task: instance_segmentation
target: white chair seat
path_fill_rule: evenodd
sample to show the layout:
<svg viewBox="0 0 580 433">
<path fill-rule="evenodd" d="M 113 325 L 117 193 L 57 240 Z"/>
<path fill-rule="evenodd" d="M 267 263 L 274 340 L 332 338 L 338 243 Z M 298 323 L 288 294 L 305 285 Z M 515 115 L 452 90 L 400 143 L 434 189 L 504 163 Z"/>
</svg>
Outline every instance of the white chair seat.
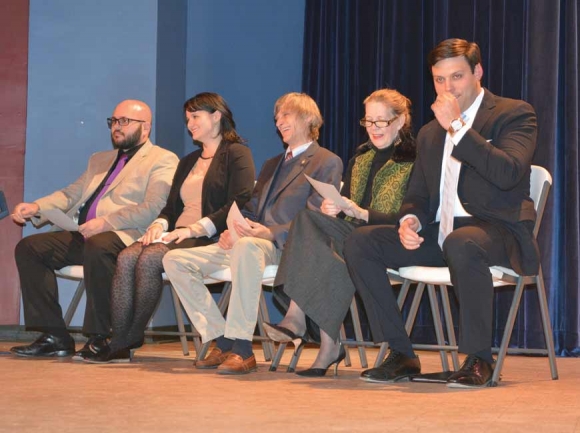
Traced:
<svg viewBox="0 0 580 433">
<path fill-rule="evenodd" d="M 55 274 L 60 277 L 75 279 L 79 280 L 84 278 L 83 269 L 82 265 L 71 265 L 55 271 Z"/>
<path fill-rule="evenodd" d="M 451 285 L 451 282 L 449 268 L 444 267 L 409 266 L 411 267 L 404 267 L 399 269 L 399 274 L 402 278 L 414 281 L 418 281 L 436 285 Z M 516 279 L 520 276 L 516 272 L 508 268 L 498 266 L 494 266 L 489 268 L 492 275 L 494 288 L 511 284 L 503 280 L 508 276 Z"/>
</svg>

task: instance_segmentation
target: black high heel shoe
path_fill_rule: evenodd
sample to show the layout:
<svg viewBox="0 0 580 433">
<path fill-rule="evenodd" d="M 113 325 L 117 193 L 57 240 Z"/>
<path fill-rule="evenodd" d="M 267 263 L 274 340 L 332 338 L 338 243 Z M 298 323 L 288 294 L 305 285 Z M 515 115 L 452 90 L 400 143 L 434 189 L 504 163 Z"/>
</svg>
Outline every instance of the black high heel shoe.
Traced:
<svg viewBox="0 0 580 433">
<path fill-rule="evenodd" d="M 338 367 L 340 363 L 345 359 L 346 355 L 346 351 L 344 347 L 341 342 L 338 357 L 333 361 L 325 368 L 312 368 L 294 373 L 303 377 L 321 377 L 325 376 L 328 369 L 334 364 L 334 376 L 338 376 Z"/>
<path fill-rule="evenodd" d="M 306 340 L 306 334 L 299 336 L 289 329 L 285 327 L 275 324 L 264 322 L 263 326 L 266 333 L 271 340 L 277 342 L 281 343 L 285 343 L 292 342 L 296 340 Z"/>
<path fill-rule="evenodd" d="M 302 337 L 296 334 L 288 328 L 278 325 L 265 322 L 263 325 L 264 330 L 268 336 L 273 341 L 278 342 L 282 345 L 292 342 L 294 346 L 294 350 L 290 364 L 288 367 L 287 372 L 294 372 L 297 361 L 305 344 L 307 343 L 307 332 Z M 283 352 L 283 346 L 280 346 L 270 368 L 269 371 L 276 371 Z"/>
</svg>

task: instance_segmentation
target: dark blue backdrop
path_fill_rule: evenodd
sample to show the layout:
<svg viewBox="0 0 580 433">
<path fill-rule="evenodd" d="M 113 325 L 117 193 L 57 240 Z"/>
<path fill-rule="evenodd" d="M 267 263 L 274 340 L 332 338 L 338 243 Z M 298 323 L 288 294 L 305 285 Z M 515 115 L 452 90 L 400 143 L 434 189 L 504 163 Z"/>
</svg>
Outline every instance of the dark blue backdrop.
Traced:
<svg viewBox="0 0 580 433">
<path fill-rule="evenodd" d="M 579 111 L 578 93 L 579 35 L 579 13 L 577 0 L 364 0 L 306 0 L 303 69 L 303 90 L 317 101 L 325 117 L 321 143 L 348 161 L 356 145 L 365 140 L 364 131 L 356 123 L 364 114 L 362 100 L 376 88 L 393 87 L 409 97 L 414 105 L 414 123 L 417 129 L 432 118 L 430 106 L 434 98 L 432 82 L 425 60 L 428 52 L 442 39 L 457 37 L 476 41 L 482 50 L 484 74 L 483 85 L 498 95 L 526 100 L 536 108 L 539 126 L 538 147 L 533 163 L 546 167 L 552 173 L 554 184 L 539 237 L 545 281 L 548 293 L 557 353 L 563 355 L 578 354 L 579 306 L 579 229 L 580 223 L 578 133 Z M 511 343 L 521 347 L 544 347 L 536 297 L 531 292 L 525 295 Z M 495 339 L 500 338 L 512 292 L 501 291 L 497 296 Z M 429 322 L 419 317 L 420 324 Z"/>
</svg>

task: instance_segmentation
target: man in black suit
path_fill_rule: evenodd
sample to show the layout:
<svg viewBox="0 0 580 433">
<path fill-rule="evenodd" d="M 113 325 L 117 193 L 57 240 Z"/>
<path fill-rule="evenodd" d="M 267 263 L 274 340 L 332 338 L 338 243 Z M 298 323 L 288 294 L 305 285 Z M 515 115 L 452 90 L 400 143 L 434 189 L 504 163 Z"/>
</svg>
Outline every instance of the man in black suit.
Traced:
<svg viewBox="0 0 580 433">
<path fill-rule="evenodd" d="M 477 44 L 458 39 L 449 39 L 440 43 L 428 56 L 437 96 L 431 107 L 436 118 L 421 129 L 417 139 L 417 159 L 402 207 L 398 226 L 368 226 L 356 230 L 347 241 L 345 255 L 351 276 L 364 302 L 375 342 L 389 342 L 391 351 L 380 367 L 364 371 L 360 378 L 373 382 L 392 382 L 420 373 L 420 362 L 414 353 L 392 290 L 384 269 L 416 265 L 449 267 L 452 281 L 460 302 L 460 328 L 459 351 L 468 354 L 460 370 L 447 380 L 450 387 L 475 387 L 489 384 L 493 371 L 493 359 L 491 354 L 493 287 L 489 266 L 508 266 L 523 274 L 535 274 L 539 265 L 539 253 L 532 232 L 536 216 L 533 203 L 529 196 L 531 164 L 536 145 L 536 118 L 533 108 L 525 102 L 496 96 L 481 87 L 482 70 L 480 50 Z"/>
</svg>

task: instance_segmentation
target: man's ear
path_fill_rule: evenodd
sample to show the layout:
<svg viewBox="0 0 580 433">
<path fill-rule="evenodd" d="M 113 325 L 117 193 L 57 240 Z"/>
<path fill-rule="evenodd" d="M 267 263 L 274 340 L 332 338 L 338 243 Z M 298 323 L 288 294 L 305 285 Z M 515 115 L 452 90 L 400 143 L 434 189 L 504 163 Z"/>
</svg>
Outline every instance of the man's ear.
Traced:
<svg viewBox="0 0 580 433">
<path fill-rule="evenodd" d="M 483 69 L 481 64 L 479 63 L 475 66 L 474 70 L 474 74 L 478 80 L 481 80 L 483 76 Z"/>
</svg>

